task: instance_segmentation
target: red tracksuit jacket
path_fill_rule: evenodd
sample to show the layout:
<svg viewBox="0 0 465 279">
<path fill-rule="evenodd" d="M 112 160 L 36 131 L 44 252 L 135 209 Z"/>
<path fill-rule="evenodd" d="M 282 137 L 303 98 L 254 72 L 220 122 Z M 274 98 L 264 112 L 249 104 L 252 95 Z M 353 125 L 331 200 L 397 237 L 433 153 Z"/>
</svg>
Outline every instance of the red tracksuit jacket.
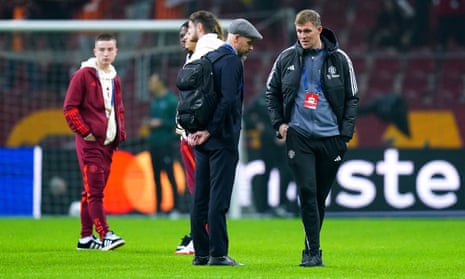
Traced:
<svg viewBox="0 0 465 279">
<path fill-rule="evenodd" d="M 107 122 L 108 120 L 105 114 L 104 101 L 102 93 L 102 88 L 95 68 L 86 67 L 80 69 L 73 74 L 67 91 L 64 103 L 64 112 L 65 118 L 71 130 L 82 137 L 84 137 L 91 133 L 96 137 L 97 141 L 103 145 L 106 137 Z M 117 146 L 126 139 L 126 134 L 124 118 L 124 109 L 121 84 L 120 78 L 117 75 L 114 80 L 114 107 L 116 115 L 117 129 L 117 135 L 112 145 Z"/>
</svg>

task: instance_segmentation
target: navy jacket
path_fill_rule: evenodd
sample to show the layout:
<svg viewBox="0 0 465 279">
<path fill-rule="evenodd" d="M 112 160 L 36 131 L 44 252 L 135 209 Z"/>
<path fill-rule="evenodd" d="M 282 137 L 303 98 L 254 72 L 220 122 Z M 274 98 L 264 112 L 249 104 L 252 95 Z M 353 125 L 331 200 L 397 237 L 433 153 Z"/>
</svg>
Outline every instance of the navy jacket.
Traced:
<svg viewBox="0 0 465 279">
<path fill-rule="evenodd" d="M 219 97 L 219 101 L 212 118 L 207 127 L 207 129 L 211 136 L 203 146 L 208 149 L 225 148 L 237 149 L 238 147 L 241 126 L 243 98 L 243 65 L 240 58 L 229 45 L 224 45 L 206 55 L 210 56 L 213 52 L 226 52 L 232 54 L 223 56 L 215 62 L 213 66 L 214 78 L 214 84 L 215 90 Z"/>
</svg>

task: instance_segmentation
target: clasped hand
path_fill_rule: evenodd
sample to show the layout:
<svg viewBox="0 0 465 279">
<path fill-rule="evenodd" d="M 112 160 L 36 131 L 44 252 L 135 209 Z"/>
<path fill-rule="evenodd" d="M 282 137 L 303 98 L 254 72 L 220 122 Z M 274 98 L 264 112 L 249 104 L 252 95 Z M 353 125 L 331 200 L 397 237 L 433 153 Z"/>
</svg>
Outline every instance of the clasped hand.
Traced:
<svg viewBox="0 0 465 279">
<path fill-rule="evenodd" d="M 196 145 L 200 145 L 206 142 L 210 136 L 210 134 L 208 131 L 204 130 L 203 131 L 199 131 L 189 134 L 188 135 L 187 140 L 189 145 L 194 146 Z"/>
</svg>

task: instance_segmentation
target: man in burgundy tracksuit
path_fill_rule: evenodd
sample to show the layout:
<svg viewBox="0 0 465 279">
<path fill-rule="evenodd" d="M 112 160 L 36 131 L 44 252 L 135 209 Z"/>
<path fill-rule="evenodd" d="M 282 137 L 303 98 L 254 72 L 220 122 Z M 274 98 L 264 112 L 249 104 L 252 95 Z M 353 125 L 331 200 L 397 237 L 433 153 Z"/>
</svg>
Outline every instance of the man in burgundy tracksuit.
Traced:
<svg viewBox="0 0 465 279">
<path fill-rule="evenodd" d="M 81 68 L 72 75 L 64 102 L 64 114 L 69 127 L 75 134 L 75 140 L 77 156 L 83 179 L 83 189 L 81 201 L 81 237 L 77 245 L 78 250 L 96 249 L 101 250 L 111 250 L 125 244 L 124 240 L 109 230 L 103 206 L 103 192 L 109 176 L 113 152 L 126 137 L 124 122 L 124 111 L 121 82 L 112 63 L 115 59 L 117 53 L 116 40 L 113 35 L 104 33 L 98 36 L 95 41 L 94 57 L 82 62 Z M 98 238 L 93 235 L 94 227 L 98 234 Z"/>
</svg>

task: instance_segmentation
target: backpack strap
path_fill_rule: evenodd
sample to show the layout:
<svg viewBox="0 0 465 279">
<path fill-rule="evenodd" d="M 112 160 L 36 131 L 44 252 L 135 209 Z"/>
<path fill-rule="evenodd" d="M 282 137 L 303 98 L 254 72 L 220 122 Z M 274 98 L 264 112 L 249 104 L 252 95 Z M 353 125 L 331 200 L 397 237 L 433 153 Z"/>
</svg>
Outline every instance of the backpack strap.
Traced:
<svg viewBox="0 0 465 279">
<path fill-rule="evenodd" d="M 222 57 L 230 54 L 231 55 L 233 54 L 229 51 L 223 51 L 219 52 L 215 50 L 212 51 L 204 55 L 207 59 L 209 59 L 212 64 L 213 64 Z"/>
</svg>

